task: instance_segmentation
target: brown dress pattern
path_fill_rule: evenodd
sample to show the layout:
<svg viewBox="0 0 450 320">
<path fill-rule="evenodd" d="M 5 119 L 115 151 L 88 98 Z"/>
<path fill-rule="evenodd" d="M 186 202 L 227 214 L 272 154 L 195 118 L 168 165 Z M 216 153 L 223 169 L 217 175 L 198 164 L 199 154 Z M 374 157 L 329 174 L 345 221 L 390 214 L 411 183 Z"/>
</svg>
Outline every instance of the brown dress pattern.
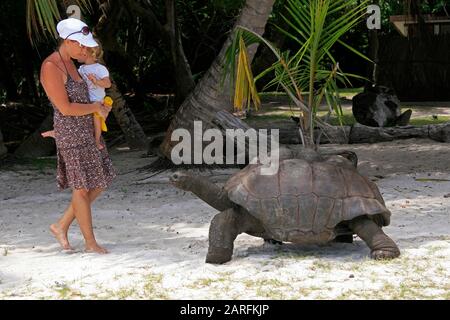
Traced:
<svg viewBox="0 0 450 320">
<path fill-rule="evenodd" d="M 54 114 L 54 124 L 55 138 L 57 150 L 57 184 L 59 191 L 69 188 L 78 189 L 85 189 L 89 190 L 97 188 L 106 189 L 117 175 L 110 158 L 103 137 L 101 137 L 101 142 L 105 147 L 100 151 L 95 144 L 94 125 L 93 114 L 81 116 L 64 116 L 53 104 Z M 67 73 L 67 81 L 65 85 L 68 95 L 69 101 L 73 103 L 89 104 L 90 102 L 87 84 L 83 81 L 78 83 Z"/>
</svg>

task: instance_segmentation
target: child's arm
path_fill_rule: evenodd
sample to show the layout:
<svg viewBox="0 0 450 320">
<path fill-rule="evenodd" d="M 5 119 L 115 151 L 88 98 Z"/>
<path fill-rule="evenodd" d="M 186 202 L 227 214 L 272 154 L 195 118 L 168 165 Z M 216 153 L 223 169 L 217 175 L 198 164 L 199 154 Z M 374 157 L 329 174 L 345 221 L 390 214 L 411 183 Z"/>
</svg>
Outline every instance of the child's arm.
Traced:
<svg viewBox="0 0 450 320">
<path fill-rule="evenodd" d="M 94 74 L 89 74 L 88 77 L 91 82 L 96 86 L 98 86 L 104 88 L 110 88 L 111 86 L 111 82 L 108 76 L 99 80 Z"/>
<path fill-rule="evenodd" d="M 52 62 L 47 60 L 42 64 L 41 71 L 40 80 L 49 99 L 64 116 L 82 116 L 90 114 L 94 112 L 102 112 L 107 114 L 109 111 L 99 103 L 86 104 L 74 103 L 70 102 L 64 84 L 65 81 L 63 72 Z"/>
</svg>

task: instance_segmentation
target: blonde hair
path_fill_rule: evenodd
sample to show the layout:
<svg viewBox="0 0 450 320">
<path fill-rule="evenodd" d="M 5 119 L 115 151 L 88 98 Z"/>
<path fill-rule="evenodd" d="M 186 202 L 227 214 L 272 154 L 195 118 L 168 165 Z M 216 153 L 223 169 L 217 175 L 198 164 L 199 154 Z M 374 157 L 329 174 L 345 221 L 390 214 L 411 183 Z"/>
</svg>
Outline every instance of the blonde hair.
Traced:
<svg viewBox="0 0 450 320">
<path fill-rule="evenodd" d="M 92 57 L 97 61 L 101 59 L 102 59 L 103 55 L 103 51 L 102 47 L 100 43 L 97 39 L 95 39 L 98 44 L 98 46 L 96 47 L 88 47 L 87 50 L 88 54 Z"/>
</svg>

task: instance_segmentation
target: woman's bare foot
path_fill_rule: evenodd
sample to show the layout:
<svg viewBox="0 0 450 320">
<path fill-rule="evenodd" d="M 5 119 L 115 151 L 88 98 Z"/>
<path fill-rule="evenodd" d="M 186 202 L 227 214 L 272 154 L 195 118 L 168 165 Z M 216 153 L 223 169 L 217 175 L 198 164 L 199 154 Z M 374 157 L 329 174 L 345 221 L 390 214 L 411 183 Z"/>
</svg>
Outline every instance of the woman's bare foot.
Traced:
<svg viewBox="0 0 450 320">
<path fill-rule="evenodd" d="M 73 250 L 73 249 L 70 245 L 67 237 L 67 233 L 63 231 L 59 224 L 55 223 L 50 226 L 50 230 L 52 234 L 53 234 L 64 250 Z"/>
<path fill-rule="evenodd" d="M 105 254 L 109 253 L 106 249 L 100 246 L 96 243 L 92 243 L 94 244 L 86 244 L 85 251 L 89 253 L 92 253 Z"/>
</svg>

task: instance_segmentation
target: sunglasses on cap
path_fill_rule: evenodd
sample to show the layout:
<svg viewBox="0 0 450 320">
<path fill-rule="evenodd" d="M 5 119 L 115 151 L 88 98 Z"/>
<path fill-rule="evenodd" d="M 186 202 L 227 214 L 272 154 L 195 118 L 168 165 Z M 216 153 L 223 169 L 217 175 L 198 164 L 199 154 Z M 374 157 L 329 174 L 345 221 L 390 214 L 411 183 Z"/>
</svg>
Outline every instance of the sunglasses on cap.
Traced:
<svg viewBox="0 0 450 320">
<path fill-rule="evenodd" d="M 69 36 L 73 35 L 74 34 L 81 33 L 85 36 L 87 36 L 90 32 L 90 31 L 89 27 L 85 26 L 79 31 L 77 31 L 70 34 L 64 39 L 67 40 Z"/>
</svg>

